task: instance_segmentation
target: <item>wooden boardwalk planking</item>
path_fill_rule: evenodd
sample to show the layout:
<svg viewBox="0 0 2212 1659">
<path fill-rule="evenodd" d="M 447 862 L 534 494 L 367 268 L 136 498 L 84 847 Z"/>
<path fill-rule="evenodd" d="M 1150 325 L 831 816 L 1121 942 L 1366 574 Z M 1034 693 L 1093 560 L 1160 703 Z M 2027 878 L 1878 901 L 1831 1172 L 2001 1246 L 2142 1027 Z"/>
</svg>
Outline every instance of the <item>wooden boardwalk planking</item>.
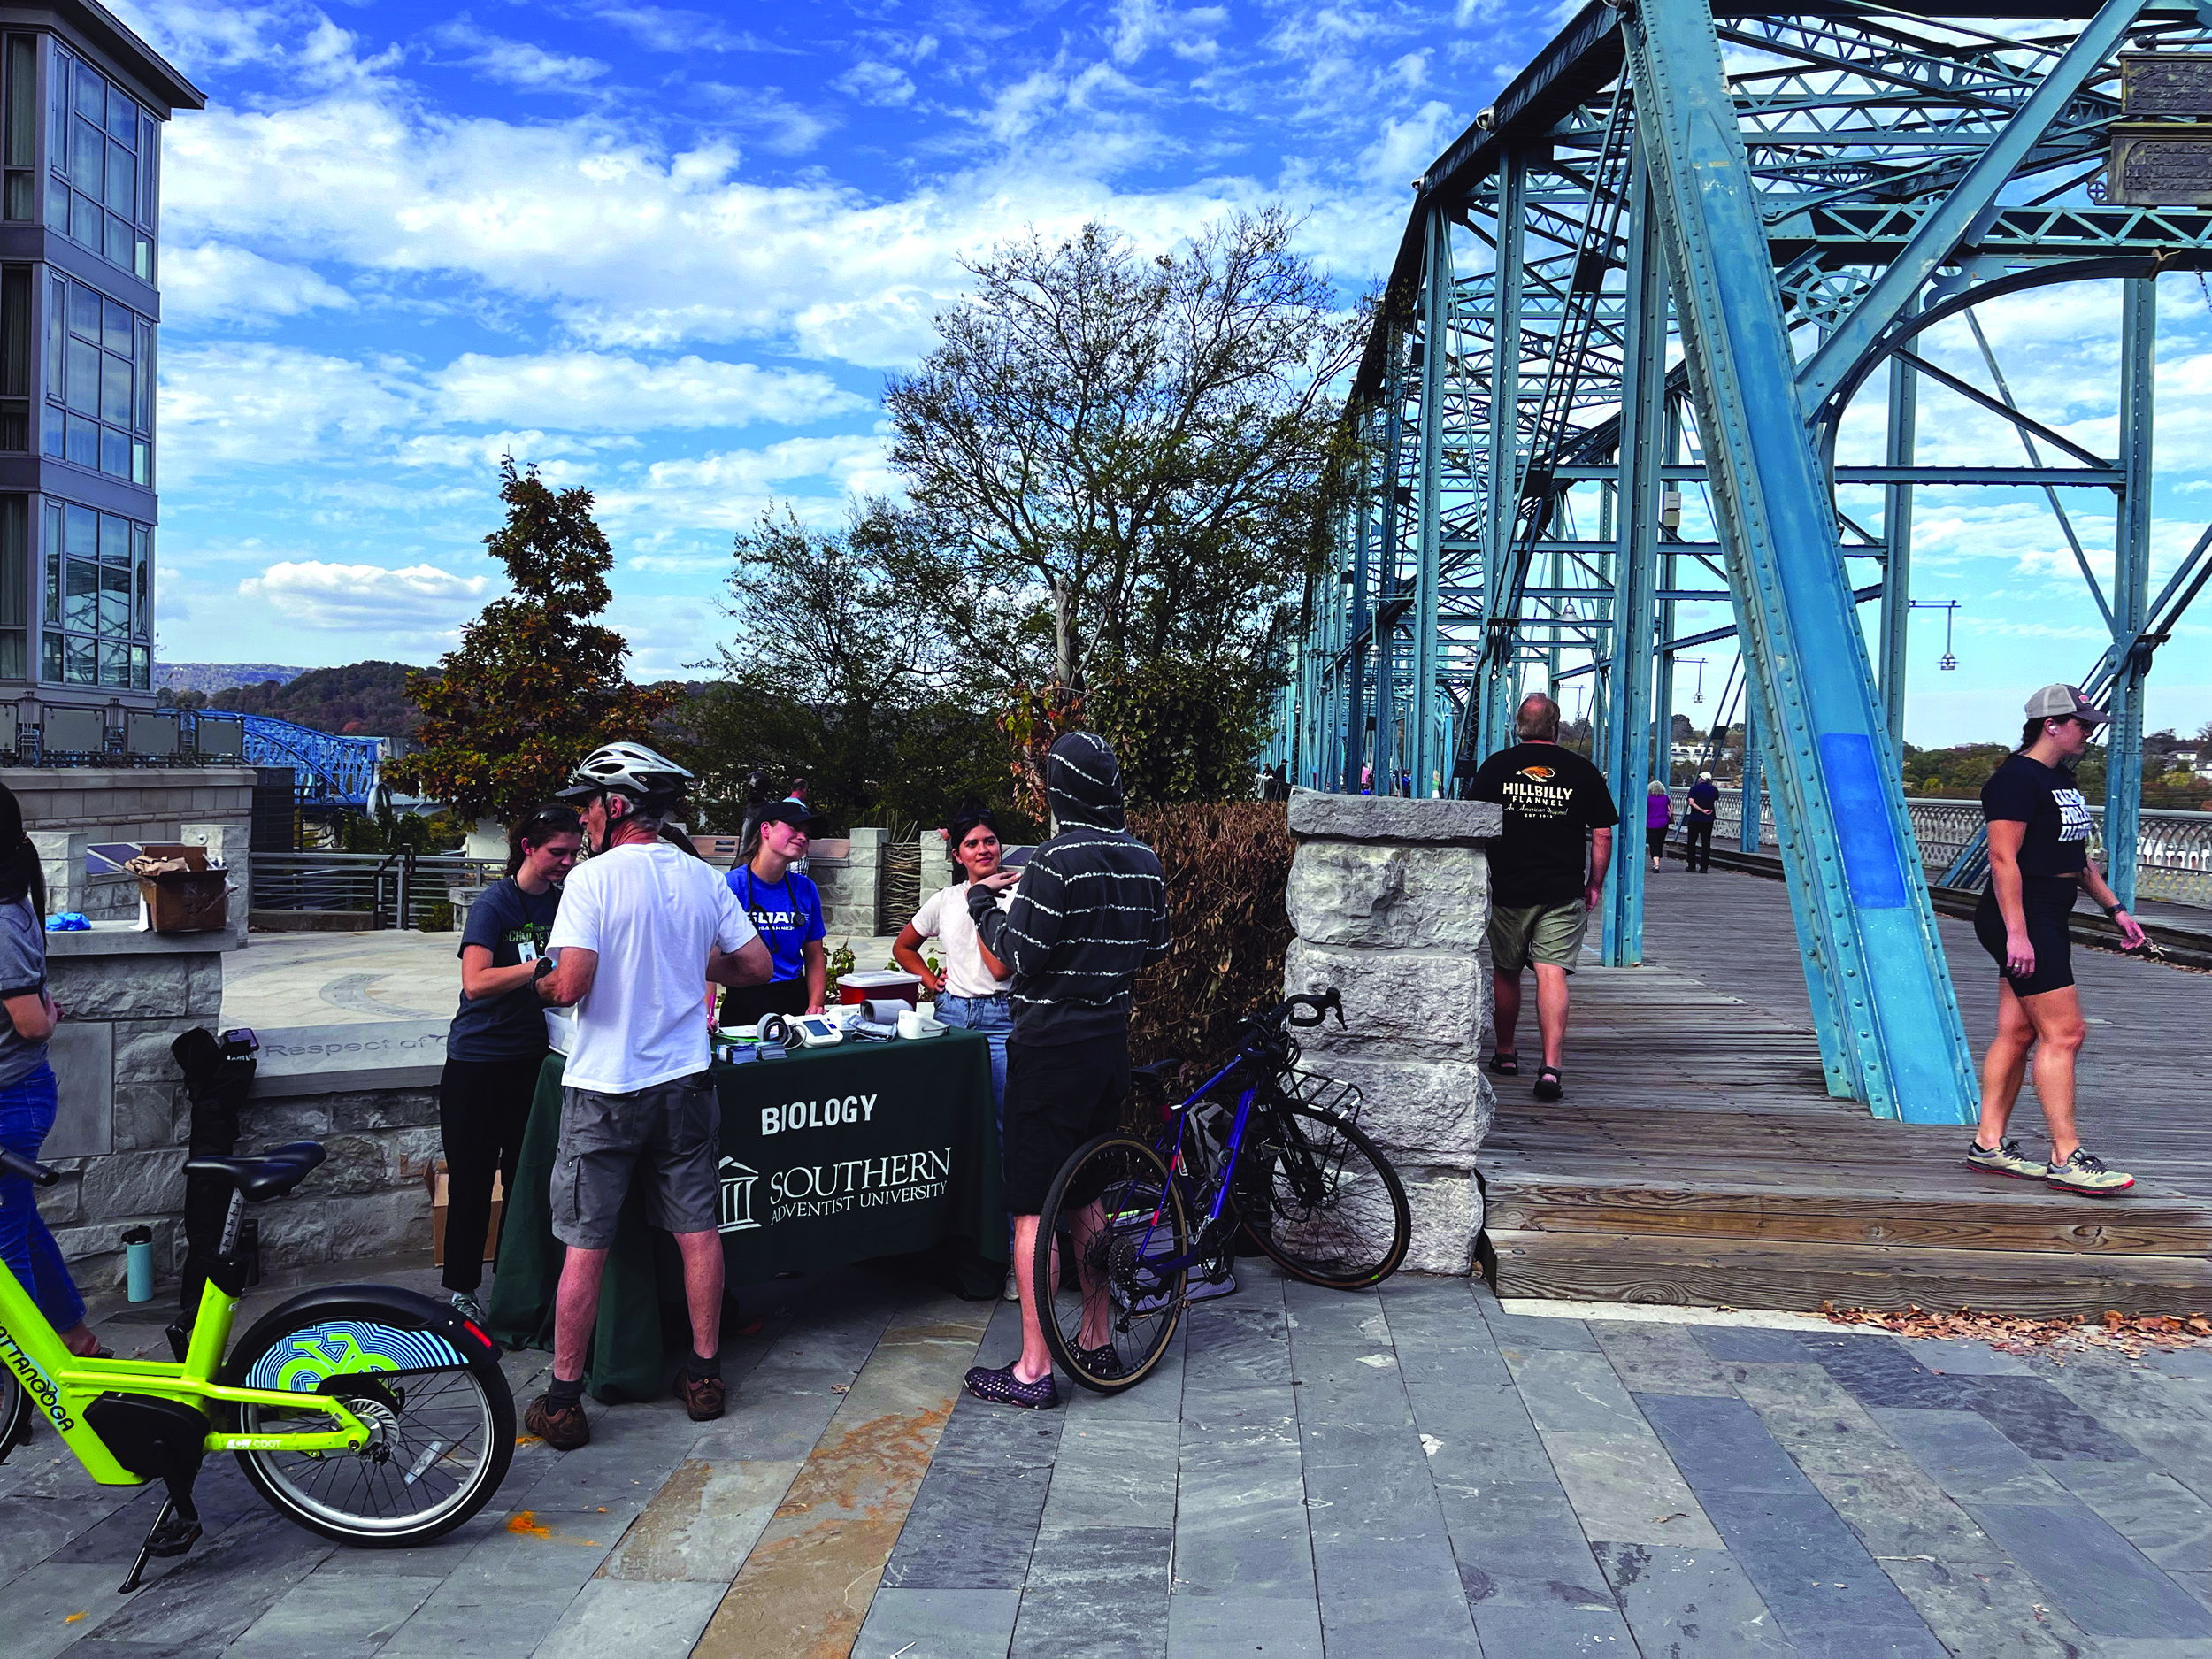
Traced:
<svg viewBox="0 0 2212 1659">
<path fill-rule="evenodd" d="M 2090 1201 L 1974 1172 L 1961 1163 L 1967 1130 L 1886 1123 L 1825 1094 L 1786 895 L 1779 882 L 1726 872 L 1691 877 L 1671 865 L 1649 888 L 1646 967 L 1578 974 L 1567 1051 L 1568 1098 L 1548 1105 L 1532 1101 L 1528 1079 L 1498 1079 L 1499 1115 L 1483 1154 L 1506 1293 L 1809 1307 L 1820 1302 L 2005 1306 L 2023 1311 L 2193 1310 L 2212 1303 L 2212 1114 L 2206 1114 L 2203 1057 L 2212 1035 L 2212 977 L 2077 948 L 2074 961 L 2093 1033 L 2082 1064 L 2082 1123 L 2088 1145 L 2139 1178 L 2128 1197 Z M 1965 923 L 1942 921 L 1970 1040 L 1979 1049 L 1993 1025 L 1994 975 Z M 2031 1085 L 2014 1123 L 2032 1152 L 2044 1129 Z"/>
</svg>

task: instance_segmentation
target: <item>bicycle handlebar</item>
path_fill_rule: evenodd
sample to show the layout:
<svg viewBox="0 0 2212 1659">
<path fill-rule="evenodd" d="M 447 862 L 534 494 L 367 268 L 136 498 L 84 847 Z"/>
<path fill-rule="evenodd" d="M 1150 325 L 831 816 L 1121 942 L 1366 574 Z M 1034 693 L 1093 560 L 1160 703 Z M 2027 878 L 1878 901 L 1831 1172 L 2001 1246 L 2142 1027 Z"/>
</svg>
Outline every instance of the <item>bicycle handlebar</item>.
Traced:
<svg viewBox="0 0 2212 1659">
<path fill-rule="evenodd" d="M 1297 1028 L 1310 1028 L 1323 1024 L 1327 1013 L 1334 1011 L 1340 1028 L 1345 1025 L 1340 989 L 1333 987 L 1321 995 L 1293 995 L 1259 1017 L 1260 1023 L 1278 1029 L 1286 1024 Z M 1311 1018 L 1299 1018 L 1301 1010 L 1310 1011 Z"/>
<path fill-rule="evenodd" d="M 28 1180 L 40 1187 L 50 1187 L 61 1179 L 61 1172 L 45 1166 L 5 1148 L 0 1148 L 0 1170 Z"/>
</svg>

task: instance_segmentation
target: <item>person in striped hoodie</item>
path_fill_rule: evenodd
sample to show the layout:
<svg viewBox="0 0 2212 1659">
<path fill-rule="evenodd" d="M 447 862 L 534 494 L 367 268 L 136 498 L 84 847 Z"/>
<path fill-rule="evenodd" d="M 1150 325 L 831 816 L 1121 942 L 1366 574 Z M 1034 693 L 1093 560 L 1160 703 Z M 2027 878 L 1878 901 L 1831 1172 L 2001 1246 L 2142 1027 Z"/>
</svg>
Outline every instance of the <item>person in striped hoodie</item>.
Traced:
<svg viewBox="0 0 2212 1659">
<path fill-rule="evenodd" d="M 1164 873 L 1156 856 L 1126 833 L 1118 763 L 1110 743 L 1088 731 L 1060 736 L 1048 753 L 1045 782 L 1058 833 L 1036 848 L 1025 865 L 972 882 L 967 899 L 985 949 L 1010 969 L 1012 1030 L 1009 1043 L 1002 1149 L 1005 1208 L 1015 1217 L 1015 1263 L 1021 1290 L 1024 1340 L 1021 1356 L 1007 1367 L 971 1369 L 966 1388 L 987 1402 L 1039 1409 L 1059 1403 L 1033 1277 L 1035 1237 L 1047 1192 L 1064 1163 L 1089 1138 L 1115 1128 L 1130 1083 L 1127 1029 L 1133 977 L 1168 952 L 1169 931 Z M 1090 1294 L 1082 1346 L 1111 1351 L 1105 1325 L 1109 1298 Z M 1093 1209 L 1076 1222 L 1079 1245 L 1089 1225 L 1103 1225 Z M 1011 903 L 1003 912 L 995 905 L 998 893 L 1018 881 Z"/>
</svg>

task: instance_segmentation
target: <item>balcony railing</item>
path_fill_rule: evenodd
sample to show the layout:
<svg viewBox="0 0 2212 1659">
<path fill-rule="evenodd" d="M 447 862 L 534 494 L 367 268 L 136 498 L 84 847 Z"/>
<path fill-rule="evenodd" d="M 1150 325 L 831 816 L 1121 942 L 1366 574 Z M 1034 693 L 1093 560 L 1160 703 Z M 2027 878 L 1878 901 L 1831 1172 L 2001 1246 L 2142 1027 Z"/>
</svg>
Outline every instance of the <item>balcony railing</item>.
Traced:
<svg viewBox="0 0 2212 1659">
<path fill-rule="evenodd" d="M 376 927 L 447 929 L 456 926 L 470 899 L 504 872 L 504 860 L 472 859 L 459 855 L 308 853 L 256 853 L 251 856 L 252 904 L 256 910 L 370 913 Z"/>
</svg>

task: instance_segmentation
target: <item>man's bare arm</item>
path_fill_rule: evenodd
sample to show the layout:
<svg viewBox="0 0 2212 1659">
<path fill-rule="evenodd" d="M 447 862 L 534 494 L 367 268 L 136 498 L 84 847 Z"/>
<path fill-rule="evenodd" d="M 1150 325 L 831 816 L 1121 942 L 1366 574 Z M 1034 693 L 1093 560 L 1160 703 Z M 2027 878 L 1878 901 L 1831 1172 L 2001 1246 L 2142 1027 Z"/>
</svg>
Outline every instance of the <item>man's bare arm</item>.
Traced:
<svg viewBox="0 0 2212 1659">
<path fill-rule="evenodd" d="M 537 981 L 538 993 L 546 1002 L 557 1007 L 572 1007 L 589 993 L 595 977 L 598 952 L 578 946 L 569 946 L 559 949 L 556 968 L 549 974 Z"/>
<path fill-rule="evenodd" d="M 706 976 L 709 981 L 734 988 L 769 982 L 773 973 L 773 956 L 764 941 L 757 936 L 734 953 L 725 953 L 717 949 L 710 953 Z"/>
</svg>

